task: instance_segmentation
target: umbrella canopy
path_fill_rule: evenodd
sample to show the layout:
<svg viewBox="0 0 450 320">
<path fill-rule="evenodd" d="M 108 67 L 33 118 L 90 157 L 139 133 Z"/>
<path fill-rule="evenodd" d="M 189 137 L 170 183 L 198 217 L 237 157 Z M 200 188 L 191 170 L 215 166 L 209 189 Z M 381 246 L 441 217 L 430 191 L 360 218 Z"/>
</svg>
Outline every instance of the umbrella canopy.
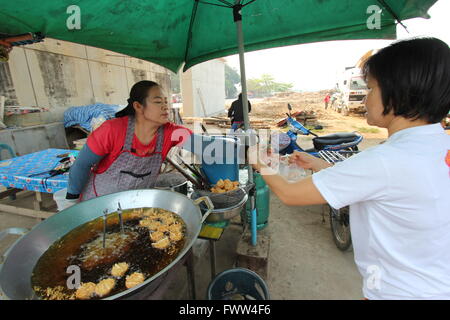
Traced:
<svg viewBox="0 0 450 320">
<path fill-rule="evenodd" d="M 237 53 L 238 48 L 232 7 L 237 0 L 94 0 L 40 0 L 38 6 L 28 0 L 3 1 L 0 10 L 0 34 L 19 34 L 29 32 L 42 32 L 45 36 L 106 49 L 153 62 L 176 72 L 184 62 L 184 69 L 208 60 Z M 427 11 L 438 0 L 243 0 L 236 3 L 242 7 L 242 23 L 245 51 L 250 51 L 296 44 L 332 40 L 355 39 L 394 39 L 396 30 L 396 21 L 417 17 L 428 18 Z"/>
</svg>

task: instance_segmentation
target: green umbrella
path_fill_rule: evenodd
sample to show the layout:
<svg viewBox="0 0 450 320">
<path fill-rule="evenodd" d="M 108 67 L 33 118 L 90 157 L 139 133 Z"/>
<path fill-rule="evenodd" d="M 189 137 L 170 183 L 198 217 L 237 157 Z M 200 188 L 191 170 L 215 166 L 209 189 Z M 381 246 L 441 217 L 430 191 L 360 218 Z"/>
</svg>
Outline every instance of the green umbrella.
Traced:
<svg viewBox="0 0 450 320">
<path fill-rule="evenodd" d="M 176 72 L 185 63 L 184 70 L 204 61 L 237 53 L 241 53 L 241 70 L 244 106 L 247 100 L 245 84 L 245 71 L 243 59 L 243 45 L 247 52 L 262 49 L 305 43 L 333 40 L 356 39 L 394 39 L 396 34 L 396 22 L 415 17 L 428 18 L 427 11 L 438 0 L 126 0 L 41 0 L 37 6 L 34 1 L 24 0 L 7 1 L 3 0 L 0 9 L 0 34 L 18 34 L 30 32 L 40 32 L 48 37 L 98 47 L 153 62 Z M 244 112 L 246 130 L 248 127 L 248 113 Z"/>
<path fill-rule="evenodd" d="M 40 32 L 49 37 L 106 49 L 153 62 L 176 72 L 185 63 L 184 70 L 204 61 L 237 53 L 240 53 L 241 78 L 243 97 L 243 106 L 247 105 L 244 57 L 244 45 L 247 52 L 256 50 L 305 43 L 334 40 L 357 39 L 394 39 L 396 35 L 396 24 L 402 20 L 418 17 L 428 18 L 427 11 L 438 0 L 126 0 L 42 0 L 37 3 L 29 0 L 19 0 L 9 1 L 3 0 L 0 9 L 0 34 L 17 34 L 29 32 Z M 244 108 L 245 129 L 249 128 L 247 108 Z M 253 176 L 250 167 L 249 180 Z"/>
<path fill-rule="evenodd" d="M 24 0 L 7 1 L 3 0 L 0 9 L 0 33 L 15 34 L 30 32 L 41 32 L 48 37 L 94 46 L 125 54 L 159 64 L 175 72 L 186 62 L 185 69 L 204 61 L 237 53 L 236 29 L 233 17 L 234 0 L 76 0 L 41 0 L 38 5 L 34 1 Z M 437 0 L 240 0 L 237 5 L 242 7 L 242 23 L 246 52 L 267 48 L 322 41 L 349 39 L 395 39 L 396 19 L 402 20 L 417 17 L 427 17 L 427 11 Z M 367 23 L 373 14 L 377 6 L 382 10 L 379 25 L 371 24 L 369 29 Z"/>
</svg>

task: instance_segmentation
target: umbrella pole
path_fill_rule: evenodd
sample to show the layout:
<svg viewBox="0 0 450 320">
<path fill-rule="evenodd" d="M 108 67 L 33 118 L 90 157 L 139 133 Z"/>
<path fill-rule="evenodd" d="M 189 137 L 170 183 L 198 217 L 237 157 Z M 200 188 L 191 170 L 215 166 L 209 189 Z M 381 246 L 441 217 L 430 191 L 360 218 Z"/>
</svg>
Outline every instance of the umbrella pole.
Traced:
<svg viewBox="0 0 450 320">
<path fill-rule="evenodd" d="M 240 11 L 243 7 L 239 4 L 240 0 L 236 0 L 233 10 L 235 24 L 236 24 L 240 66 L 241 81 L 242 95 L 242 101 L 244 121 L 244 129 L 247 131 L 250 127 L 248 109 L 248 103 L 247 90 L 245 69 L 244 48 L 244 40 L 242 26 L 242 16 Z M 252 166 L 248 162 L 248 157 L 245 157 L 248 170 L 248 181 L 251 185 L 253 182 L 253 170 Z M 251 204 L 251 210 L 250 212 L 253 216 L 255 208 L 255 203 L 254 192 L 251 192 L 250 195 L 249 200 Z M 256 231 L 252 230 L 252 245 L 256 246 Z M 245 144 L 246 146 L 250 144 L 249 136 L 245 136 Z"/>
</svg>

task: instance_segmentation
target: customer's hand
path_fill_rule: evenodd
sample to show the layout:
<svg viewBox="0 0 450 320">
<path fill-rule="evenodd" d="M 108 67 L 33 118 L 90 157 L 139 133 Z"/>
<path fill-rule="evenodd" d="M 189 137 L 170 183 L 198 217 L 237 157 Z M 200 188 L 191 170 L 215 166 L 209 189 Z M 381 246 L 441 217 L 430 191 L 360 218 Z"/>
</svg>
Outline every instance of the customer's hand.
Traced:
<svg viewBox="0 0 450 320">
<path fill-rule="evenodd" d="M 300 167 L 304 169 L 310 169 L 316 172 L 329 167 L 332 165 L 319 158 L 317 158 L 305 152 L 301 152 L 295 151 L 294 152 L 289 158 L 289 163 L 294 163 Z"/>
<path fill-rule="evenodd" d="M 259 145 L 254 145 L 249 147 L 247 152 L 249 164 L 256 170 L 260 170 L 261 165 L 269 165 L 270 163 L 270 159 L 269 161 L 270 155 L 267 153 L 270 153 L 266 147 L 262 145 L 258 144 Z"/>
</svg>

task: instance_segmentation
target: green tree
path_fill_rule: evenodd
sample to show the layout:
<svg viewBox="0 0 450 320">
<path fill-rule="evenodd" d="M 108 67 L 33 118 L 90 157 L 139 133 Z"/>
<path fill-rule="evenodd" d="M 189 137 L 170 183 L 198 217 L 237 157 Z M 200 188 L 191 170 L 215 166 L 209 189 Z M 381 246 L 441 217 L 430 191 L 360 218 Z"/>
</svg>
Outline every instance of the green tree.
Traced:
<svg viewBox="0 0 450 320">
<path fill-rule="evenodd" d="M 237 92 L 236 85 L 240 83 L 240 76 L 238 72 L 233 68 L 232 68 L 226 64 L 225 65 L 225 83 L 226 97 L 230 99 L 233 98 L 237 97 Z"/>
<path fill-rule="evenodd" d="M 253 92 L 255 96 L 260 97 L 272 95 L 275 92 L 284 92 L 292 90 L 293 84 L 291 83 L 276 82 L 273 76 L 269 74 L 264 74 L 259 78 L 253 78 L 247 80 L 247 87 L 248 91 Z"/>
<path fill-rule="evenodd" d="M 247 80 L 247 91 L 254 93 L 255 96 L 260 96 L 262 95 L 264 90 L 263 89 L 260 79 L 253 78 Z"/>
</svg>

